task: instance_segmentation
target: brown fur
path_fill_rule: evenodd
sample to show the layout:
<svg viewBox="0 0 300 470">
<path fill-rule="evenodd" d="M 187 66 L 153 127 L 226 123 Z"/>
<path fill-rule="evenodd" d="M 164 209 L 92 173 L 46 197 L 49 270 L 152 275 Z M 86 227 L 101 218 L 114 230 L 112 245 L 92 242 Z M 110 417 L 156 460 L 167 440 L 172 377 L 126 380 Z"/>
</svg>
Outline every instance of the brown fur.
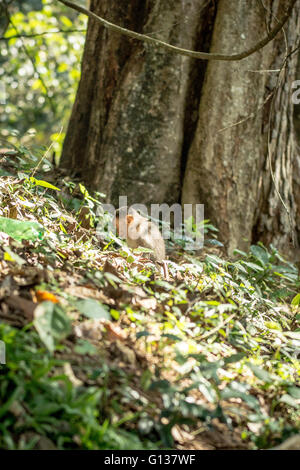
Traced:
<svg viewBox="0 0 300 470">
<path fill-rule="evenodd" d="M 150 255 L 150 260 L 161 262 L 165 259 L 165 243 L 157 225 L 153 222 L 140 215 L 138 212 L 130 208 L 126 215 L 126 208 L 122 208 L 117 211 L 115 221 L 117 232 L 120 236 L 126 238 L 128 246 L 131 248 L 145 247 L 154 251 Z"/>
</svg>

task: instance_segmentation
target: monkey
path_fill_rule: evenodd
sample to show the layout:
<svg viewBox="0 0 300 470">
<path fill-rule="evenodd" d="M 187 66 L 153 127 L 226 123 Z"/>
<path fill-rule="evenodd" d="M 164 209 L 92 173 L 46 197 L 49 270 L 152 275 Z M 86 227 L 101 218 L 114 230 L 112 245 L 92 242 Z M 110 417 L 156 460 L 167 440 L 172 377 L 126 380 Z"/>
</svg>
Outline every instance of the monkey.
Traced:
<svg viewBox="0 0 300 470">
<path fill-rule="evenodd" d="M 150 259 L 159 265 L 161 263 L 163 267 L 164 277 L 168 280 L 168 271 L 165 259 L 166 256 L 165 251 L 165 244 L 158 226 L 153 222 L 144 217 L 132 208 L 122 207 L 116 211 L 115 219 L 114 221 L 116 229 L 118 235 L 126 239 L 128 246 L 132 248 L 144 247 L 153 250 L 150 254 Z"/>
</svg>

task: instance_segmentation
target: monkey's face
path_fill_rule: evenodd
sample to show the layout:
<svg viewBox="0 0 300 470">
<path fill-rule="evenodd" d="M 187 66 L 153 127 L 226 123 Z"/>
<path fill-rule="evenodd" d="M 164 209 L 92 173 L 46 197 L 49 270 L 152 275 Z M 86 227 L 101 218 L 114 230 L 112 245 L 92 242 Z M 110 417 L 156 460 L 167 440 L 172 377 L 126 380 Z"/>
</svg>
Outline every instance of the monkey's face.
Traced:
<svg viewBox="0 0 300 470">
<path fill-rule="evenodd" d="M 128 229 L 129 225 L 133 222 L 134 218 L 133 216 L 128 214 L 126 216 L 120 217 L 118 213 L 115 217 L 114 222 L 115 228 L 116 226 L 116 231 L 117 235 L 121 238 L 128 238 Z"/>
</svg>

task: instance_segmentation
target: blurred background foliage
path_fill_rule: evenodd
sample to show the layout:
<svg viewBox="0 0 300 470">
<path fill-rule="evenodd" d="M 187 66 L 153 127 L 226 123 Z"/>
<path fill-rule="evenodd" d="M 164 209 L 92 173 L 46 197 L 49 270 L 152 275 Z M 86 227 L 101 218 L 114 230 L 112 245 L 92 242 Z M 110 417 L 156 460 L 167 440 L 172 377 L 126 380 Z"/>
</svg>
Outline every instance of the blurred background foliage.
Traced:
<svg viewBox="0 0 300 470">
<path fill-rule="evenodd" d="M 1 40 L 0 57 L 0 80 L 2 93 L 0 107 L 0 128 L 1 148 L 9 143 L 27 145 L 31 147 L 45 145 L 49 146 L 52 142 L 56 157 L 59 156 L 80 75 L 80 64 L 85 38 L 87 19 L 84 15 L 80 15 L 68 8 L 51 0 L 6 0 L 1 3 L 0 20 L 0 36 Z"/>
</svg>

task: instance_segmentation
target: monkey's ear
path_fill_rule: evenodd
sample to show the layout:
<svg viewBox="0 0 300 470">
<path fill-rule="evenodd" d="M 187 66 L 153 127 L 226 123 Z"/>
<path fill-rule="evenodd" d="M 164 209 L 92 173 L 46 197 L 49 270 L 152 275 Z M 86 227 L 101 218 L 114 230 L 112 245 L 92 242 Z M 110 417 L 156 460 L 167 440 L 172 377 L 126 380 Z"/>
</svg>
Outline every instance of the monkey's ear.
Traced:
<svg viewBox="0 0 300 470">
<path fill-rule="evenodd" d="M 134 218 L 133 215 L 127 215 L 126 217 L 126 221 L 128 225 L 133 222 Z"/>
</svg>

